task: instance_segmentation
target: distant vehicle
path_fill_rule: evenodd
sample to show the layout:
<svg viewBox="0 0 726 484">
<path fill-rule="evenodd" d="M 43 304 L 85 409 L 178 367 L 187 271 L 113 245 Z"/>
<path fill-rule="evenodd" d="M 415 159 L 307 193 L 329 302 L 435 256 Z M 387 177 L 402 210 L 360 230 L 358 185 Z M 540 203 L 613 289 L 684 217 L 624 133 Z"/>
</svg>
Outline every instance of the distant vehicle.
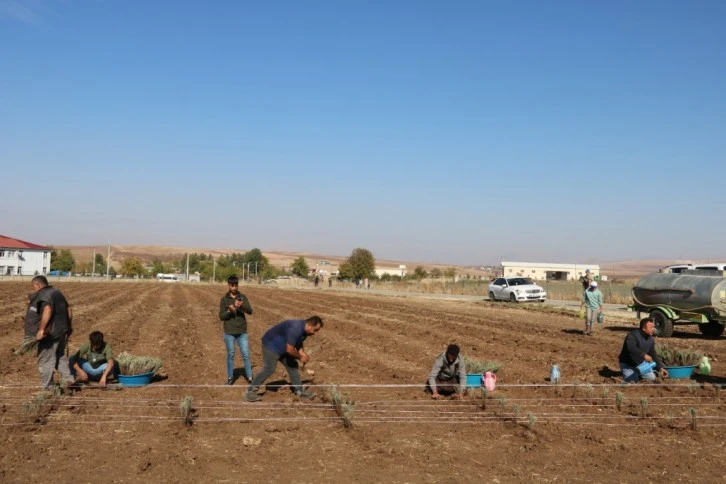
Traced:
<svg viewBox="0 0 726 484">
<path fill-rule="evenodd" d="M 675 265 L 671 265 L 664 268 L 659 272 L 668 273 L 682 273 L 683 271 L 690 270 L 694 268 L 691 264 L 679 264 Z"/>
<path fill-rule="evenodd" d="M 535 301 L 544 302 L 546 299 L 546 291 L 540 286 L 534 283 L 531 279 L 523 277 L 498 278 L 489 285 L 489 297 L 491 301 L 504 300 L 508 300 L 512 302 Z"/>
<path fill-rule="evenodd" d="M 53 276 L 70 276 L 70 272 L 66 271 L 55 270 L 48 272 L 48 274 L 46 275 Z"/>
<path fill-rule="evenodd" d="M 163 282 L 178 282 L 179 280 L 178 276 L 175 274 L 167 274 L 159 273 L 155 276 L 157 280 Z"/>
<path fill-rule="evenodd" d="M 726 271 L 726 263 L 719 262 L 717 263 L 712 263 L 698 264 L 693 266 L 693 269 L 698 270 L 705 270 L 718 271 L 722 272 Z"/>
</svg>

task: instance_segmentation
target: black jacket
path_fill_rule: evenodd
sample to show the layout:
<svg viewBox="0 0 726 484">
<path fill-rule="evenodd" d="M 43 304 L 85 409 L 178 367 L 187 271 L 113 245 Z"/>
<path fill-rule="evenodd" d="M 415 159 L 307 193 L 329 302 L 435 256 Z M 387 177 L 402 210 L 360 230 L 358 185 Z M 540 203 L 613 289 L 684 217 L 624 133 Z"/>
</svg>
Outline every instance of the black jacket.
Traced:
<svg viewBox="0 0 726 484">
<path fill-rule="evenodd" d="M 636 366 L 642 363 L 646 354 L 650 355 L 656 363 L 656 368 L 659 369 L 663 367 L 663 365 L 655 350 L 655 340 L 652 336 L 646 335 L 641 329 L 637 329 L 630 332 L 626 337 L 619 357 L 619 361 L 625 363 L 630 366 Z"/>
</svg>

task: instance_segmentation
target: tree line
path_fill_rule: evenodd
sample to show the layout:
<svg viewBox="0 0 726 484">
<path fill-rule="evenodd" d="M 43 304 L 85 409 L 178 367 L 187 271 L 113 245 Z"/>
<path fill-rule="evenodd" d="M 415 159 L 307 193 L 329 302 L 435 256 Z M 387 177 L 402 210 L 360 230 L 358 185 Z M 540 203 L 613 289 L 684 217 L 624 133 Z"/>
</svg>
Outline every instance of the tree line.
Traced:
<svg viewBox="0 0 726 484">
<path fill-rule="evenodd" d="M 311 269 L 303 255 L 296 258 L 287 269 L 273 266 L 259 248 L 254 248 L 246 252 L 219 256 L 202 253 L 183 254 L 165 261 L 155 257 L 150 263 L 133 256 L 122 259 L 120 269 L 109 268 L 109 276 L 116 277 L 117 273 L 127 277 L 154 277 L 160 273 L 186 273 L 188 256 L 190 274 L 199 273 L 202 280 L 224 281 L 231 275 L 241 277 L 244 271 L 245 277 L 268 279 L 290 273 L 303 278 L 311 277 Z M 384 274 L 380 277 L 375 273 L 376 261 L 372 252 L 364 248 L 355 248 L 344 262 L 339 265 L 337 279 L 354 281 L 363 279 L 387 281 L 434 279 L 443 277 L 453 279 L 457 274 L 456 268 L 450 267 L 444 270 L 435 268 L 428 272 L 421 266 L 417 266 L 412 273 L 403 276 L 391 274 Z M 76 261 L 71 251 L 67 249 L 57 250 L 51 246 L 51 271 L 55 270 L 87 274 L 94 272 L 93 261 Z M 102 254 L 95 254 L 95 275 L 106 275 L 106 261 Z"/>
</svg>

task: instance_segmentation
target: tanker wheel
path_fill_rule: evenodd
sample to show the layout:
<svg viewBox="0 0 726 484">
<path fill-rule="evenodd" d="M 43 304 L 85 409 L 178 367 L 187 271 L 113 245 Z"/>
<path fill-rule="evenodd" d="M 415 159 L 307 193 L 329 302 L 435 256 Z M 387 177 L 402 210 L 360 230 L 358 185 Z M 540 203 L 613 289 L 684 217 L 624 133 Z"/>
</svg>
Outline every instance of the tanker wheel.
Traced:
<svg viewBox="0 0 726 484">
<path fill-rule="evenodd" d="M 655 336 L 662 337 L 668 337 L 672 336 L 673 332 L 673 321 L 662 311 L 657 309 L 650 312 L 650 316 L 653 320 L 655 328 Z"/>
<path fill-rule="evenodd" d="M 699 329 L 702 334 L 708 338 L 717 338 L 721 336 L 724 331 L 725 326 L 717 321 L 710 321 L 709 323 L 699 324 Z"/>
</svg>

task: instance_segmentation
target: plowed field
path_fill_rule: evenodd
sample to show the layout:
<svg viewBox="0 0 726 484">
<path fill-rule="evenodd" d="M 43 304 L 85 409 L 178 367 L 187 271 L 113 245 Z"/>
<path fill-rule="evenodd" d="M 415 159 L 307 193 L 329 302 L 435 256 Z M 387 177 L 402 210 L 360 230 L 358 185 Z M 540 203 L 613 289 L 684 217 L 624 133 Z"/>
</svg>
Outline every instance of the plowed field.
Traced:
<svg viewBox="0 0 726 484">
<path fill-rule="evenodd" d="M 32 407 L 39 380 L 34 355 L 16 356 L 12 352 L 22 338 L 22 320 L 30 284 L 0 283 L 0 343 L 5 355 L 0 361 L 0 481 L 13 482 L 54 478 L 63 482 L 267 482 L 522 482 L 716 482 L 726 478 L 723 461 L 726 408 L 715 384 L 723 384 L 725 340 L 705 340 L 693 329 L 679 332 L 668 341 L 676 347 L 701 349 L 713 356 L 713 375 L 692 380 L 622 386 L 617 381 L 617 357 L 630 322 L 607 321 L 591 338 L 580 334 L 581 321 L 570 316 L 513 305 L 374 296 L 361 292 L 243 287 L 255 310 L 248 323 L 254 370 L 261 361 L 260 337 L 267 328 L 284 319 L 321 315 L 326 326 L 305 344 L 312 358 L 302 374 L 319 396 L 310 403 L 297 401 L 284 384 L 288 375 L 279 367 L 261 403 L 244 403 L 245 380 L 225 386 L 225 353 L 217 310 L 225 286 L 113 282 L 109 283 L 65 283 L 59 286 L 75 309 L 75 331 L 70 350 L 76 350 L 91 330 L 102 330 L 115 351 L 163 357 L 166 376 L 143 388 L 108 389 L 90 388 Z M 467 358 L 502 362 L 497 388 L 484 402 L 478 390 L 464 401 L 432 400 L 423 393 L 423 384 L 435 357 L 451 342 L 458 343 Z M 346 428 L 331 406 L 321 398 L 334 383 L 356 403 L 351 428 Z M 181 420 L 179 405 L 185 396 L 192 396 L 195 420 L 189 427 Z M 563 383 L 553 386 L 547 381 L 552 362 L 560 365 Z M 616 393 L 624 395 L 620 410 L 616 405 Z"/>
</svg>

